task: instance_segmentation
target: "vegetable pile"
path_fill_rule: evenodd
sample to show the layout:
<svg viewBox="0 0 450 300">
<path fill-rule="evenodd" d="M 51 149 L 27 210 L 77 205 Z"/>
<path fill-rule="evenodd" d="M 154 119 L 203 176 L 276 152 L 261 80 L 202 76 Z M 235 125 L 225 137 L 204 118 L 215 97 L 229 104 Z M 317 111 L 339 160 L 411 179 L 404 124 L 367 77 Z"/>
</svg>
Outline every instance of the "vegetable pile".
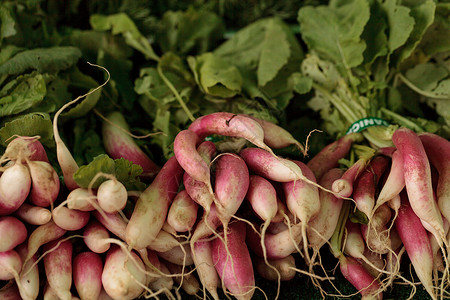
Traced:
<svg viewBox="0 0 450 300">
<path fill-rule="evenodd" d="M 351 0 L 307 1 L 297 4 L 266 0 L 256 5 L 242 1 L 195 1 L 189 7 L 179 1 L 74 1 L 64 6 L 60 1 L 14 1 L 0 3 L 0 299 L 102 299 L 171 298 L 284 298 L 283 286 L 302 282 L 315 292 L 316 298 L 361 296 L 364 300 L 392 296 L 401 288 L 404 298 L 450 299 L 450 181 L 450 41 L 449 4 L 430 0 L 412 1 Z"/>
</svg>

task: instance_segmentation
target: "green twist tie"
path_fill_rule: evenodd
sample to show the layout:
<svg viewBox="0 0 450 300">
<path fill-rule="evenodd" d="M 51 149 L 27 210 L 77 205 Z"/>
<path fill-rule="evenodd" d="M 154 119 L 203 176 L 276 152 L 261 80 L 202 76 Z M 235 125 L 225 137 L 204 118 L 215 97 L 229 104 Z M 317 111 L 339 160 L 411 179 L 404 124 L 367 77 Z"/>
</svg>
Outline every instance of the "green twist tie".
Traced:
<svg viewBox="0 0 450 300">
<path fill-rule="evenodd" d="M 380 118 L 374 117 L 366 117 L 368 118 L 363 118 L 353 123 L 348 129 L 346 133 L 347 134 L 360 132 L 370 127 L 375 126 L 389 126 L 390 124 L 386 121 Z"/>
</svg>

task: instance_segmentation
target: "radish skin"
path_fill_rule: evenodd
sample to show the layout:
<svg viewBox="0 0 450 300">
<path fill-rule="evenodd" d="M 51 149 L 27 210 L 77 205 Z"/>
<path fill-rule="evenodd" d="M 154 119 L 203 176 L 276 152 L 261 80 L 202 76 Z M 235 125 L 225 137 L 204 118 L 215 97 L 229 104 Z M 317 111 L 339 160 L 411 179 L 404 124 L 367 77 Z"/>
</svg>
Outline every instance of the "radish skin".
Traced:
<svg viewBox="0 0 450 300">
<path fill-rule="evenodd" d="M 38 298 L 40 286 L 38 265 L 36 263 L 37 259 L 36 255 L 26 263 L 22 266 L 22 270 L 19 274 L 18 286 L 20 295 L 23 300 L 34 300 Z M 24 261 L 28 253 L 27 245 L 25 243 L 20 245 L 16 249 L 22 260 Z"/>
<path fill-rule="evenodd" d="M 1 175 L 0 180 L 0 215 L 8 215 L 12 213 L 18 209 L 25 201 L 30 193 L 31 187 L 31 176 L 29 171 L 26 166 L 19 162 L 15 162 L 12 166 L 7 168 Z"/>
<path fill-rule="evenodd" d="M 167 223 L 174 229 L 178 232 L 185 232 L 190 231 L 193 227 L 197 219 L 198 204 L 192 200 L 186 190 L 181 190 L 174 199 L 169 209 L 167 217 Z"/>
<path fill-rule="evenodd" d="M 40 161 L 29 161 L 27 164 L 29 168 L 32 181 L 32 187 L 30 193 L 30 200 L 33 204 L 38 206 L 45 207 L 52 205 L 58 196 L 60 187 L 60 183 L 58 175 L 53 167 L 48 163 Z"/>
<path fill-rule="evenodd" d="M 99 205 L 105 212 L 109 213 L 113 213 L 122 210 L 126 205 L 128 198 L 127 190 L 124 185 L 120 182 L 116 180 L 108 180 L 101 183 L 97 191 L 97 200 Z"/>
<path fill-rule="evenodd" d="M 64 206 L 58 206 L 53 210 L 52 215 L 54 221 L 56 225 L 65 230 L 71 231 L 75 231 L 83 228 L 88 222 L 90 218 L 90 212 L 76 210 L 68 208 Z"/>
<path fill-rule="evenodd" d="M 0 280 L 7 280 L 16 279 L 16 281 L 18 281 L 19 275 L 20 270 L 21 272 L 22 266 L 22 260 L 19 254 L 14 250 L 8 250 L 10 251 L 0 252 Z"/>
<path fill-rule="evenodd" d="M 101 257 L 97 254 L 93 252 L 82 252 L 76 255 L 73 260 L 73 279 L 75 287 L 81 300 L 97 300 L 99 296 L 102 289 L 102 282 L 101 280 L 103 268 L 103 263 Z"/>
<path fill-rule="evenodd" d="M 0 288 L 0 299 L 5 300 L 16 300 L 21 299 L 21 296 L 18 289 L 17 285 L 12 281 L 11 281 L 7 283 L 7 284 Z"/>
<path fill-rule="evenodd" d="M 163 252 L 158 252 L 158 256 L 171 263 L 182 266 L 188 266 L 194 264 L 191 253 L 191 250 L 189 244 L 185 244 L 183 245 L 178 246 L 180 247 L 175 247 L 167 251 Z"/>
<path fill-rule="evenodd" d="M 173 277 L 174 282 L 179 285 L 181 284 L 181 288 L 189 295 L 193 296 L 197 295 L 197 294 L 200 289 L 200 285 L 198 281 L 194 275 L 192 274 L 186 274 L 186 271 L 190 271 L 188 270 L 183 270 L 183 267 L 179 265 L 173 264 L 169 262 L 165 262 L 165 264 L 171 274 L 174 275 L 181 274 L 178 276 Z"/>
<path fill-rule="evenodd" d="M 180 246 L 180 242 L 172 235 L 168 233 L 163 230 L 161 230 L 153 240 L 147 248 L 158 252 L 164 252 L 169 251 L 175 248 L 176 247 Z"/>
<path fill-rule="evenodd" d="M 93 211 L 95 208 L 93 204 L 92 203 L 96 201 L 95 196 L 86 188 L 77 188 L 73 190 L 72 190 L 67 197 L 67 207 L 71 209 L 74 209 L 82 211 Z"/>
<path fill-rule="evenodd" d="M 125 241 L 126 235 L 126 230 L 127 224 L 123 219 L 118 213 L 114 213 L 112 214 L 106 213 L 102 214 L 97 211 L 94 211 L 93 214 L 96 219 L 107 229 L 122 240 Z"/>
<path fill-rule="evenodd" d="M 386 225 L 391 219 L 392 213 L 388 206 L 384 204 L 377 209 L 369 223 L 370 224 L 361 224 L 361 232 L 370 250 L 379 254 L 385 254 L 391 251 L 391 242 L 389 237 L 389 233 L 388 229 Z"/>
<path fill-rule="evenodd" d="M 5 216 L 0 218 L 0 237 L 1 235 L 0 244 L 0 252 L 5 252 L 14 249 L 18 245 L 22 243 L 26 240 L 27 236 L 27 229 L 25 225 L 21 221 L 16 218 L 12 216 Z"/>
<path fill-rule="evenodd" d="M 84 229 L 83 235 L 84 237 L 84 241 L 86 245 L 92 252 L 97 253 L 105 253 L 110 247 L 110 243 L 102 242 L 105 240 L 110 238 L 109 232 L 102 224 L 95 220 L 91 220 Z"/>
<path fill-rule="evenodd" d="M 355 181 L 366 165 L 367 161 L 367 158 L 361 158 L 355 162 L 351 167 L 347 169 L 340 179 L 334 181 L 332 185 L 332 191 L 342 198 L 348 197 L 352 194 L 353 190 L 353 185 Z"/>
<path fill-rule="evenodd" d="M 52 216 L 52 214 L 48 209 L 37 206 L 31 205 L 27 203 L 23 203 L 19 208 L 18 210 L 14 212 L 15 217 L 16 216 L 23 221 L 31 225 L 43 225 L 47 223 L 51 220 Z"/>
<path fill-rule="evenodd" d="M 191 246 L 192 256 L 193 260 L 201 283 L 202 283 L 203 288 L 207 290 L 211 295 L 213 299 L 218 300 L 217 288 L 219 285 L 219 277 L 215 268 L 212 256 L 211 242 L 207 241 L 197 241 L 192 248 Z M 204 294 L 204 298 L 206 298 L 206 293 L 203 289 Z"/>
<path fill-rule="evenodd" d="M 296 273 L 295 269 L 296 267 L 295 262 L 295 258 L 291 255 L 290 255 L 283 258 L 271 260 L 267 262 L 278 271 L 278 275 L 273 269 L 274 268 L 269 267 L 263 259 L 257 256 L 254 257 L 254 265 L 256 270 L 260 276 L 268 280 L 274 281 L 278 281 L 278 276 L 280 276 L 281 281 L 287 281 L 291 280 L 295 277 Z"/>
<path fill-rule="evenodd" d="M 25 263 L 35 255 L 39 248 L 39 247 L 45 244 L 55 240 L 63 236 L 67 232 L 55 224 L 53 220 L 52 220 L 47 223 L 36 228 L 30 235 L 28 239 L 28 253 L 24 263 Z"/>
<path fill-rule="evenodd" d="M 61 300 L 72 300 L 72 295 L 70 291 L 72 284 L 72 257 L 73 247 L 71 241 L 57 240 L 49 243 L 44 246 L 44 251 L 53 250 L 44 257 L 44 267 L 47 280 L 49 285 Z"/>
<path fill-rule="evenodd" d="M 151 244 L 152 240 L 155 239 L 162 227 L 166 218 L 169 206 L 171 202 L 177 193 L 183 171 L 175 157 L 171 157 L 166 163 L 150 185 L 140 196 L 134 208 L 132 215 L 126 228 L 126 233 L 125 240 L 129 246 L 135 249 L 141 249 L 146 247 Z"/>
</svg>

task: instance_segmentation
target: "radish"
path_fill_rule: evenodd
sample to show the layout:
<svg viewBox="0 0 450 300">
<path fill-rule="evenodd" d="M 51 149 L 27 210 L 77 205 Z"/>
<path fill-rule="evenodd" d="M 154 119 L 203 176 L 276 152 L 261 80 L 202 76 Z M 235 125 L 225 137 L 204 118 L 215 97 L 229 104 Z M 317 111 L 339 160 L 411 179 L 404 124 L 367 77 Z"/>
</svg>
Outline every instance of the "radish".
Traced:
<svg viewBox="0 0 450 300">
<path fill-rule="evenodd" d="M 423 145 L 419 137 L 412 130 L 405 128 L 400 128 L 395 131 L 392 137 L 392 141 L 402 155 L 404 163 L 404 174 L 406 189 L 411 206 L 415 213 L 422 221 L 425 225 L 427 230 L 432 232 L 441 246 L 443 243 L 447 244 L 443 224 L 441 213 L 433 197 L 433 191 L 431 179 L 431 168 Z"/>
<path fill-rule="evenodd" d="M 197 241 L 192 247 L 191 245 L 192 256 L 198 275 L 203 287 L 204 297 L 206 299 L 206 294 L 205 289 L 210 293 L 213 299 L 218 300 L 217 288 L 219 284 L 219 277 L 215 268 L 212 256 L 212 250 L 210 241 Z"/>
<path fill-rule="evenodd" d="M 173 279 L 174 280 L 176 284 L 181 285 L 181 287 L 187 294 L 195 297 L 200 289 L 200 285 L 198 281 L 194 275 L 190 273 L 186 274 L 185 271 L 182 266 L 170 263 L 171 262 L 164 262 L 169 271 L 172 275 L 178 275 L 179 273 L 179 276 L 174 276 Z"/>
<path fill-rule="evenodd" d="M 364 169 L 369 158 L 361 158 L 356 161 L 351 167 L 347 169 L 340 179 L 335 180 L 332 185 L 332 190 L 338 196 L 343 198 L 348 197 L 352 194 L 353 190 L 353 185 L 355 181 L 359 175 Z"/>
<path fill-rule="evenodd" d="M 72 295 L 70 291 L 72 283 L 72 257 L 73 247 L 71 242 L 66 240 L 56 240 L 51 242 L 50 242 L 44 246 L 44 251 L 51 251 L 44 258 L 44 267 L 47 280 L 49 285 L 55 292 L 61 300 L 68 300 L 72 299 Z"/>
<path fill-rule="evenodd" d="M 110 238 L 109 232 L 102 224 L 95 220 L 91 220 L 86 226 L 83 233 L 85 245 L 93 252 L 96 253 L 105 253 L 110 247 L 110 243 L 102 242 L 105 240 Z"/>
<path fill-rule="evenodd" d="M 135 249 L 141 249 L 147 247 L 156 236 L 161 229 L 165 221 L 170 203 L 177 193 L 183 171 L 175 156 L 171 157 L 165 164 L 151 184 L 140 196 L 134 208 L 132 215 L 126 228 L 126 235 L 125 240 L 129 246 Z"/>
<path fill-rule="evenodd" d="M 67 197 L 67 207 L 70 209 L 74 209 L 82 211 L 92 211 L 95 209 L 94 204 L 96 200 L 96 196 L 91 192 L 93 191 L 86 188 L 76 188 L 69 193 Z"/>
<path fill-rule="evenodd" d="M 97 300 L 99 296 L 102 289 L 102 279 L 103 263 L 101 257 L 97 254 L 93 252 L 80 252 L 74 257 L 73 262 L 73 279 L 75 287 L 81 300 Z"/>
<path fill-rule="evenodd" d="M 436 194 L 439 208 L 443 216 L 448 220 L 450 220 L 450 149 L 450 142 L 447 140 L 435 134 L 429 133 L 420 133 L 419 137 L 425 149 L 427 156 L 431 163 L 437 170 L 439 174 L 437 187 L 436 188 Z"/>
<path fill-rule="evenodd" d="M 0 252 L 8 251 L 14 249 L 18 245 L 25 241 L 27 237 L 27 229 L 23 223 L 15 217 L 11 216 L 0 217 L 0 237 L 1 235 L 0 244 Z"/>
<path fill-rule="evenodd" d="M 176 247 L 180 246 L 180 242 L 172 235 L 168 233 L 163 230 L 162 229 L 146 248 L 159 252 L 164 252 L 169 251 L 175 248 Z"/>
<path fill-rule="evenodd" d="M 389 161 L 386 157 L 382 156 L 375 156 L 370 162 L 366 168 L 362 172 L 358 177 L 354 183 L 353 188 L 353 198 L 355 201 L 357 208 L 369 218 L 369 223 L 372 216 L 372 211 L 374 207 L 375 203 L 375 193 L 377 189 L 378 182 L 387 167 L 388 167 Z"/>
<path fill-rule="evenodd" d="M 380 286 L 379 282 L 368 273 L 358 261 L 351 257 L 346 257 L 342 254 L 339 258 L 341 272 L 346 279 L 354 286 L 363 297 L 363 299 L 383 299 L 382 294 L 380 290 Z"/>
<path fill-rule="evenodd" d="M 113 300 L 113 297 L 112 299 L 102 287 L 102 290 L 99 296 L 98 300 Z"/>
<path fill-rule="evenodd" d="M 212 257 L 217 271 L 222 281 L 224 292 L 227 288 L 231 294 L 238 299 L 251 299 L 255 290 L 255 280 L 251 258 L 245 243 L 246 227 L 242 221 L 230 223 L 226 248 L 222 241 L 223 240 L 217 238 L 212 241 Z"/>
<path fill-rule="evenodd" d="M 0 288 L 0 299 L 5 300 L 16 300 L 21 299 L 21 295 L 20 294 L 17 286 L 13 281 L 9 281 L 9 282 Z"/>
<path fill-rule="evenodd" d="M 25 263 L 35 255 L 39 248 L 39 247 L 47 243 L 55 240 L 63 236 L 67 232 L 55 224 L 53 220 L 52 220 L 47 223 L 36 228 L 30 235 L 28 239 L 28 253 L 23 263 Z"/>
<path fill-rule="evenodd" d="M 339 166 L 339 160 L 343 158 L 347 155 L 350 150 L 351 146 L 355 141 L 361 137 L 361 135 L 357 133 L 353 133 L 344 136 L 337 140 L 329 144 L 322 149 L 312 158 L 308 161 L 307 165 L 312 171 L 317 179 L 318 181 L 329 169 L 335 168 Z"/>
<path fill-rule="evenodd" d="M 385 269 L 385 262 L 382 255 L 381 255 L 377 253 L 373 252 L 366 247 L 364 250 L 363 255 L 367 260 L 367 262 L 363 260 L 362 263 L 363 267 L 375 278 L 378 278 L 383 273 L 385 273 L 381 271 L 390 272 L 383 269 Z M 391 272 L 393 272 L 390 276 L 392 279 L 392 281 L 395 277 L 395 273 L 399 271 L 392 268 Z"/>
<path fill-rule="evenodd" d="M 127 202 L 128 198 L 127 190 L 124 185 L 120 182 L 114 179 L 107 180 L 100 184 L 97 191 L 97 200 L 99 205 L 105 212 L 109 213 L 113 213 L 122 210 L 125 206 Z"/>
<path fill-rule="evenodd" d="M 108 213 L 101 213 L 97 211 L 93 211 L 93 215 L 103 226 L 120 239 L 124 241 L 125 241 L 126 235 L 126 228 L 127 224 L 123 218 L 117 213 L 110 214 Z"/>
<path fill-rule="evenodd" d="M 8 250 L 10 251 L 0 252 L 0 280 L 5 280 L 16 279 L 16 282 L 19 281 L 19 272 L 21 271 L 22 267 L 22 260 L 19 254 L 14 250 Z"/>
<path fill-rule="evenodd" d="M 37 259 L 36 255 L 26 263 L 22 266 L 22 270 L 19 274 L 19 280 L 17 283 L 22 300 L 33 300 L 38 298 L 40 286 L 39 275 L 39 271 L 37 263 Z M 27 245 L 25 243 L 20 245 L 16 249 L 22 260 L 24 261 L 28 253 Z"/>
<path fill-rule="evenodd" d="M 277 281 L 279 277 L 283 281 L 288 281 L 294 278 L 296 274 L 295 268 L 296 268 L 294 256 L 290 255 L 279 259 L 269 260 L 269 264 L 275 268 L 277 271 L 276 273 L 273 268 L 269 267 L 265 261 L 261 258 L 257 256 L 253 257 L 255 269 L 261 277 L 265 278 L 265 279 L 273 281 Z"/>
<path fill-rule="evenodd" d="M 390 209 L 385 203 L 379 207 L 368 224 L 361 224 L 361 231 L 369 249 L 374 252 L 381 254 L 385 254 L 391 251 L 391 242 L 389 238 L 389 233 L 386 225 L 391 219 L 392 214 Z"/>
<path fill-rule="evenodd" d="M 159 172 L 160 167 L 153 162 L 136 143 L 129 132 L 129 127 L 123 115 L 119 111 L 115 111 L 107 115 L 102 125 L 102 134 L 103 142 L 106 152 L 111 158 L 116 159 L 124 158 L 142 167 L 143 171 L 141 175 L 145 178 L 152 178 Z"/>
<path fill-rule="evenodd" d="M 52 211 L 53 220 L 57 226 L 65 230 L 72 231 L 78 230 L 83 228 L 88 222 L 90 217 L 90 212 L 77 210 L 68 208 L 61 205 L 57 207 Z"/>
<path fill-rule="evenodd" d="M 23 221 L 31 225 L 42 225 L 47 223 L 51 220 L 52 216 L 52 214 L 48 209 L 37 206 L 31 205 L 27 203 L 23 203 L 14 213 L 15 215 Z"/>
<path fill-rule="evenodd" d="M 146 274 L 141 271 L 145 266 L 139 257 L 132 251 L 131 254 L 133 259 L 130 259 L 125 251 L 116 246 L 113 246 L 108 250 L 102 274 L 102 286 L 111 298 L 119 300 L 134 299 L 141 295 L 144 290 L 144 288 L 146 281 Z M 139 267 L 134 264 L 137 262 Z"/>
<path fill-rule="evenodd" d="M 172 203 L 169 209 L 167 217 L 167 223 L 175 230 L 179 232 L 185 232 L 190 231 L 193 227 L 197 219 L 198 204 L 192 200 L 186 190 L 182 190 L 177 194 Z"/>
<path fill-rule="evenodd" d="M 382 205 L 396 196 L 400 194 L 403 189 L 405 185 L 404 173 L 403 166 L 403 157 L 399 151 L 395 151 L 392 155 L 391 165 L 389 175 L 385 181 L 376 201 L 373 211 L 374 213 L 378 208 L 378 207 Z"/>
<path fill-rule="evenodd" d="M 40 161 L 28 161 L 27 164 L 30 171 L 32 182 L 32 186 L 30 194 L 30 200 L 33 204 L 38 206 L 45 207 L 52 205 L 58 196 L 60 187 L 60 183 L 58 175 L 53 167 L 48 163 Z"/>
<path fill-rule="evenodd" d="M 178 235 L 177 234 L 177 231 L 167 222 L 167 218 L 166 221 L 164 223 L 162 229 L 161 227 L 161 231 L 164 231 L 174 236 Z M 170 209 L 169 207 L 169 211 L 170 213 Z"/>
<path fill-rule="evenodd" d="M 434 289 L 432 277 L 433 263 L 433 255 L 429 238 L 426 231 L 419 218 L 412 209 L 412 203 L 408 200 L 408 196 L 403 192 L 401 194 L 401 205 L 399 210 L 397 219 L 395 221 L 395 227 L 401 239 L 412 264 L 417 275 L 427 292 L 433 299 L 437 299 Z"/>
<path fill-rule="evenodd" d="M 42 144 L 39 140 L 39 136 L 31 137 L 23 136 L 19 136 L 11 141 L 8 145 L 4 155 L 10 158 L 10 159 L 22 161 L 17 155 L 21 155 L 24 158 L 34 161 L 42 161 L 49 162 L 46 152 Z"/>
<path fill-rule="evenodd" d="M 158 278 L 154 281 L 149 284 L 150 289 L 157 292 L 154 293 L 156 294 L 162 293 L 164 292 L 169 299 L 174 298 L 170 291 L 173 287 L 174 283 L 172 276 L 169 276 L 170 272 L 165 263 L 161 262 L 160 263 L 158 267 L 159 271 L 159 272 L 163 274 L 163 275 Z M 146 297 L 149 297 L 153 295 L 150 295 Z"/>
<path fill-rule="evenodd" d="M 18 161 L 11 166 L 7 168 L 1 175 L 0 180 L 0 215 L 8 215 L 12 213 L 18 209 L 25 201 L 30 193 L 31 185 L 31 176 L 29 170 L 20 162 Z"/>
<path fill-rule="evenodd" d="M 180 247 L 175 247 L 167 251 L 163 252 L 158 252 L 158 256 L 164 259 L 169 262 L 177 265 L 186 266 L 192 265 L 194 263 L 192 258 L 191 251 L 189 244 L 185 244 L 183 245 L 178 246 Z"/>
</svg>

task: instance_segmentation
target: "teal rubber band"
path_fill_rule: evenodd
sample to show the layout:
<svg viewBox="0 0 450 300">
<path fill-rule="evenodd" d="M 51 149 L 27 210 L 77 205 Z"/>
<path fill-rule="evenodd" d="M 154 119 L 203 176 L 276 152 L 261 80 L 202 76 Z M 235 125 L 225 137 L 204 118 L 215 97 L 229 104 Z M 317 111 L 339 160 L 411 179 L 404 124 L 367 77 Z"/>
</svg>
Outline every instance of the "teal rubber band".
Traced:
<svg viewBox="0 0 450 300">
<path fill-rule="evenodd" d="M 363 118 L 353 123 L 348 129 L 346 133 L 347 134 L 360 132 L 370 127 L 375 126 L 389 126 L 390 124 L 386 121 L 383 119 L 376 117 L 366 117 L 368 118 Z"/>
</svg>

